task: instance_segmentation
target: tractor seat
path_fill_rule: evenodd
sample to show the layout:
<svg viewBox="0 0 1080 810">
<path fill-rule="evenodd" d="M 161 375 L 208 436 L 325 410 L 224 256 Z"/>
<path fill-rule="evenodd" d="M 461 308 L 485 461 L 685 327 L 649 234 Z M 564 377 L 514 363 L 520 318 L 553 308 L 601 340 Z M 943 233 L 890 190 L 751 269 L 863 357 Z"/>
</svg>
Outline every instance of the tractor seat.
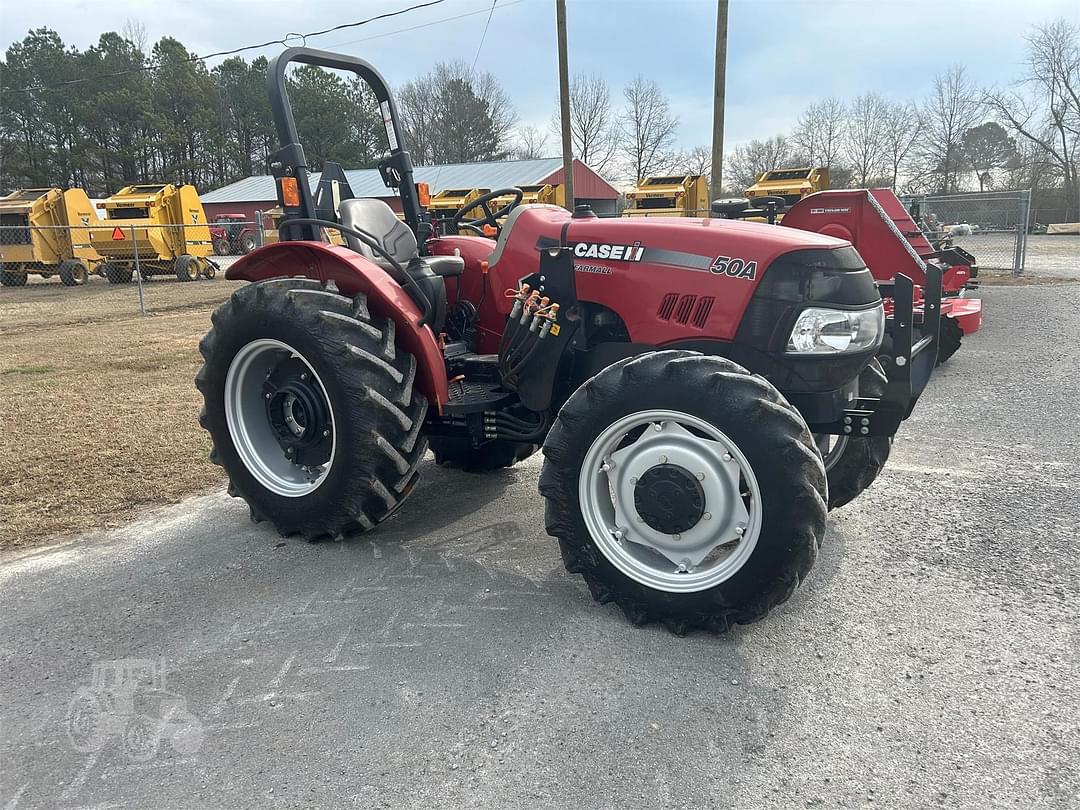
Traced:
<svg viewBox="0 0 1080 810">
<path fill-rule="evenodd" d="M 379 246 L 403 266 L 418 257 L 417 241 L 411 229 L 397 217 L 391 208 L 381 200 L 373 198 L 355 198 L 340 202 L 339 210 L 342 225 L 369 235 Z M 342 232 L 348 246 L 385 270 L 400 283 L 406 283 L 397 269 L 358 238 L 348 233 Z M 423 260 L 435 275 L 442 277 L 460 276 L 464 269 L 464 260 L 458 256 L 424 256 Z"/>
</svg>

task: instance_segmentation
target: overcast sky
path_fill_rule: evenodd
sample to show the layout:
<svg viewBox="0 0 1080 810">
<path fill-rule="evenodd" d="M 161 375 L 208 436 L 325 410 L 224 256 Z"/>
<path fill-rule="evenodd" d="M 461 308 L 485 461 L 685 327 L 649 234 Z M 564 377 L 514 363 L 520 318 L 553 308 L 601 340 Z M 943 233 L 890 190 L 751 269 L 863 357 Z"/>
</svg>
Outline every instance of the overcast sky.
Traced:
<svg viewBox="0 0 1080 810">
<path fill-rule="evenodd" d="M 922 97 L 929 90 L 934 74 L 960 60 L 980 84 L 1007 83 L 1019 73 L 1024 49 L 1023 34 L 1032 24 L 1063 16 L 1080 22 L 1077 0 L 734 0 L 730 10 L 726 127 L 727 146 L 791 129 L 800 111 L 811 101 L 833 94 L 848 98 L 870 89 L 895 99 Z M 447 0 L 441 4 L 357 28 L 309 39 L 308 45 L 347 52 L 370 60 L 396 85 L 426 70 L 436 61 L 457 58 L 497 74 L 512 97 L 522 122 L 549 127 L 558 89 L 554 0 L 498 0 L 482 48 L 478 51 L 490 0 Z M 710 142 L 712 83 L 716 3 L 711 0 L 568 0 L 570 70 L 602 73 L 617 96 L 626 81 L 639 72 L 656 81 L 669 97 L 680 120 L 678 144 L 685 148 Z M 201 54 L 328 27 L 415 4 L 416 0 L 363 0 L 347 3 L 318 0 L 263 0 L 217 1 L 72 0 L 0 0 L 0 39 L 4 47 L 42 25 L 57 30 L 65 42 L 85 49 L 105 30 L 120 30 L 128 19 L 142 21 L 151 41 L 170 34 Z M 244 55 L 275 54 L 280 45 Z"/>
</svg>

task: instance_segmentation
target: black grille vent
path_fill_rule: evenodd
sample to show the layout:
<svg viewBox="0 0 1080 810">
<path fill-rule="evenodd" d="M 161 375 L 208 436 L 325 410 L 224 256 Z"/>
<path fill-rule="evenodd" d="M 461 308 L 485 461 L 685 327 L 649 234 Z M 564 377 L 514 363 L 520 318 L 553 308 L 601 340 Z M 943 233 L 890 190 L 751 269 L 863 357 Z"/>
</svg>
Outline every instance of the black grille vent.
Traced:
<svg viewBox="0 0 1080 810">
<path fill-rule="evenodd" d="M 680 297 L 675 314 L 675 320 L 679 323 L 683 324 L 687 323 L 690 317 L 697 299 L 696 295 L 687 294 Z"/>
<path fill-rule="evenodd" d="M 658 312 L 658 317 L 663 320 L 670 320 L 679 297 L 677 293 L 669 293 L 664 296 L 660 305 Z"/>
<path fill-rule="evenodd" d="M 700 329 L 704 329 L 708 320 L 715 298 L 713 297 L 704 297 L 700 299 L 694 312 L 692 322 L 694 326 Z"/>
</svg>

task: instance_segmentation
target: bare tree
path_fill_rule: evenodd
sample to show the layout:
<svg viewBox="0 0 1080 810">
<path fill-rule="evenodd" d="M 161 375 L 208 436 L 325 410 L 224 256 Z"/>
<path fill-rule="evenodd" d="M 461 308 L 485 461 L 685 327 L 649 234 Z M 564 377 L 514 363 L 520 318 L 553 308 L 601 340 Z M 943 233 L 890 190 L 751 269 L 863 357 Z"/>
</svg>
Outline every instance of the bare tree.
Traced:
<svg viewBox="0 0 1080 810">
<path fill-rule="evenodd" d="M 901 171 L 908 161 L 914 147 L 922 132 L 922 124 L 918 109 L 915 105 L 909 102 L 886 102 L 883 118 L 885 147 L 884 162 L 886 170 L 889 174 L 891 188 L 897 191 Z"/>
<path fill-rule="evenodd" d="M 516 135 L 516 142 L 512 152 L 515 159 L 524 160 L 538 159 L 548 156 L 548 134 L 539 128 L 531 125 L 518 128 Z"/>
<path fill-rule="evenodd" d="M 887 137 L 885 130 L 886 101 L 875 93 L 869 92 L 854 99 L 848 108 L 848 115 L 843 134 L 843 141 L 847 162 L 851 167 L 856 185 L 861 188 L 869 187 L 871 180 L 880 177 L 886 167 Z"/>
<path fill-rule="evenodd" d="M 846 120 L 846 108 L 842 101 L 834 97 L 830 97 L 807 108 L 799 118 L 792 140 L 799 153 L 799 157 L 806 161 L 813 167 L 822 166 L 831 169 L 841 156 Z"/>
<path fill-rule="evenodd" d="M 679 156 L 676 163 L 676 171 L 692 175 L 703 175 L 707 177 L 711 175 L 712 159 L 712 153 L 711 146 L 705 145 L 699 145 L 684 153 Z"/>
<path fill-rule="evenodd" d="M 739 146 L 727 156 L 724 166 L 724 186 L 729 186 L 729 181 L 735 185 L 739 193 L 754 183 L 763 172 L 788 165 L 793 157 L 792 143 L 783 134 L 764 140 L 753 140 L 746 144 Z"/>
<path fill-rule="evenodd" d="M 418 164 L 434 164 L 504 159 L 510 153 L 510 141 L 517 118 L 508 95 L 493 74 L 474 70 L 464 62 L 437 63 L 429 73 L 405 84 L 397 95 L 401 120 L 407 132 L 414 159 Z"/>
<path fill-rule="evenodd" d="M 1066 193 L 1067 216 L 1075 217 L 1080 196 L 1080 28 L 1062 18 L 1038 27 L 1028 37 L 1027 72 L 1011 91 L 994 89 L 984 95 L 984 101 L 1000 121 L 1020 138 L 1036 146 L 1044 152 L 1060 176 Z"/>
<path fill-rule="evenodd" d="M 576 74 L 570 82 L 570 124 L 573 154 L 595 171 L 602 174 L 612 161 L 618 150 L 620 135 L 618 124 L 612 108 L 609 89 L 605 80 L 597 74 Z M 552 120 L 552 129 L 557 132 L 561 130 L 557 111 Z"/>
<path fill-rule="evenodd" d="M 963 66 L 956 65 L 935 76 L 932 93 L 923 104 L 924 133 L 919 149 L 923 162 L 923 173 L 930 181 L 934 191 L 947 193 L 958 190 L 965 163 L 961 141 L 964 133 L 978 122 L 980 110 L 973 82 L 969 79 Z"/>
<path fill-rule="evenodd" d="M 621 122 L 621 151 L 635 182 L 650 175 L 666 172 L 671 167 L 674 157 L 671 149 L 675 139 L 679 119 L 670 111 L 668 100 L 656 83 L 639 74 L 624 90 L 626 106 Z"/>
<path fill-rule="evenodd" d="M 127 18 L 121 30 L 122 36 L 130 42 L 135 45 L 139 52 L 146 53 L 149 40 L 147 28 L 144 22 L 136 18 Z"/>
</svg>

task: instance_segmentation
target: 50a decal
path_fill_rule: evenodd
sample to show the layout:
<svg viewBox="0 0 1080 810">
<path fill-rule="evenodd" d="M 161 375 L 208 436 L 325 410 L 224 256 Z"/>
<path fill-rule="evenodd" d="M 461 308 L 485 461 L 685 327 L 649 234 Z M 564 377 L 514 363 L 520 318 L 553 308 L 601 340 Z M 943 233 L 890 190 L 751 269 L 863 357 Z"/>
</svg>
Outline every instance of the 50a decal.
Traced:
<svg viewBox="0 0 1080 810">
<path fill-rule="evenodd" d="M 757 267 L 757 261 L 747 261 L 738 257 L 718 256 L 709 268 L 713 274 L 724 275 L 734 278 L 738 278 L 752 280 L 756 279 Z"/>
</svg>

